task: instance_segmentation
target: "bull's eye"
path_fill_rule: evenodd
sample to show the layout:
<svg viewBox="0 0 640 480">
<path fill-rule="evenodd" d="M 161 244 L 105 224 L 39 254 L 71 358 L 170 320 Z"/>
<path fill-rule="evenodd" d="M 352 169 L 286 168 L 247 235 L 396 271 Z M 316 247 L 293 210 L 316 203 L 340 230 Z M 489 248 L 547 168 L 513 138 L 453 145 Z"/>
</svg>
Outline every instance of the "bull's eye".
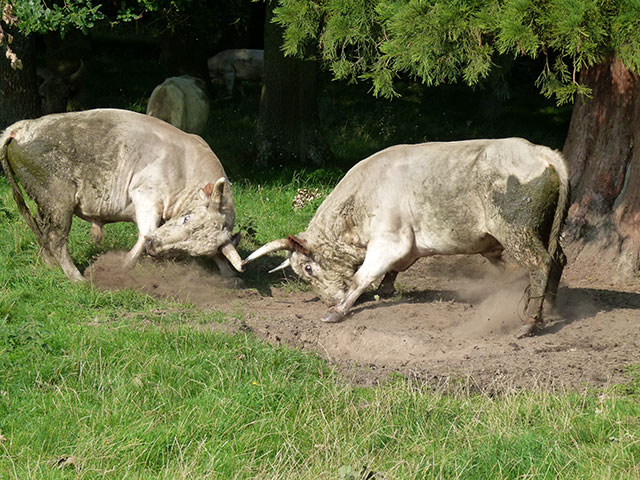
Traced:
<svg viewBox="0 0 640 480">
<path fill-rule="evenodd" d="M 187 224 L 189 222 L 190 218 L 190 216 L 188 215 L 186 215 L 183 220 L 183 224 Z"/>
<path fill-rule="evenodd" d="M 305 272 L 310 275 L 312 274 L 312 268 L 310 264 L 306 264 L 304 268 Z"/>
</svg>

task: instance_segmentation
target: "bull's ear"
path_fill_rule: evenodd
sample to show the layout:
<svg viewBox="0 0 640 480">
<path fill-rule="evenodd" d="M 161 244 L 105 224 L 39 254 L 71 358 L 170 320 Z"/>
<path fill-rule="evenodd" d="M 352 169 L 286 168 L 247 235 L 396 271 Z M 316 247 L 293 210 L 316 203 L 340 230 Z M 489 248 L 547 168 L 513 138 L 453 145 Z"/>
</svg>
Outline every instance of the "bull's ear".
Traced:
<svg viewBox="0 0 640 480">
<path fill-rule="evenodd" d="M 299 237 L 293 235 L 289 235 L 288 239 L 287 239 L 289 246 L 292 251 L 296 251 L 306 256 L 310 256 L 310 251 L 305 240 Z"/>
<path fill-rule="evenodd" d="M 203 187 L 200 191 L 200 196 L 202 200 L 206 200 L 210 199 L 211 196 L 214 189 L 214 185 L 211 183 L 209 183 Z"/>
<path fill-rule="evenodd" d="M 207 207 L 211 206 L 215 210 L 220 210 L 224 202 L 225 185 L 228 181 L 223 177 L 218 179 L 215 184 L 209 183 L 200 189 L 200 198 L 206 203 Z"/>
</svg>

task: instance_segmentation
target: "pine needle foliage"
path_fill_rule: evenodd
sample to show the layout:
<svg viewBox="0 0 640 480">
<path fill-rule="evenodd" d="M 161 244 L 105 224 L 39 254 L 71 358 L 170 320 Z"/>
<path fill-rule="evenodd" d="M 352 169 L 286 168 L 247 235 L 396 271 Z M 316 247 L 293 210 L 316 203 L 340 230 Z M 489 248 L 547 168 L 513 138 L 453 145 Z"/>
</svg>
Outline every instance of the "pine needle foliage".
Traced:
<svg viewBox="0 0 640 480">
<path fill-rule="evenodd" d="M 283 51 L 290 55 L 308 54 L 310 45 L 316 45 L 315 54 L 331 71 L 336 79 L 362 80 L 370 82 L 375 96 L 392 97 L 396 95 L 394 80 L 408 77 L 429 85 L 462 81 L 473 87 L 487 78 L 496 65 L 498 55 L 543 57 L 543 66 L 536 83 L 545 96 L 554 97 L 559 105 L 572 101 L 576 94 L 590 94 L 590 90 L 579 82 L 579 71 L 617 56 L 634 72 L 640 72 L 640 0 L 282 0 L 275 12 L 275 21 L 285 28 Z"/>
</svg>

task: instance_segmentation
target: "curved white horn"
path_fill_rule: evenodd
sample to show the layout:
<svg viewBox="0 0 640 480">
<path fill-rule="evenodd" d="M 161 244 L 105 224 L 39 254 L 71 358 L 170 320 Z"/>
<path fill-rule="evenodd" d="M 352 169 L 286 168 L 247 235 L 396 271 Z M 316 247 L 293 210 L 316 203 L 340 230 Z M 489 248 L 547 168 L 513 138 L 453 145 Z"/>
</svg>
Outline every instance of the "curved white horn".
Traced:
<svg viewBox="0 0 640 480">
<path fill-rule="evenodd" d="M 213 186 L 212 190 L 212 196 L 210 193 L 207 195 L 211 195 L 213 208 L 219 212 L 223 203 L 224 192 L 227 181 L 226 177 L 222 177 L 217 180 Z"/>
<path fill-rule="evenodd" d="M 220 249 L 222 254 L 224 255 L 238 272 L 244 272 L 244 266 L 242 260 L 235 247 L 232 243 L 227 243 Z"/>
<path fill-rule="evenodd" d="M 82 59 L 80 59 L 80 65 L 78 69 L 68 77 L 71 83 L 76 83 L 81 77 L 84 73 L 85 67 L 85 65 Z"/>
<path fill-rule="evenodd" d="M 242 263 L 243 266 L 252 261 L 264 255 L 275 251 L 284 250 L 293 250 L 287 238 L 280 239 L 274 240 L 264 245 L 255 251 L 245 259 Z"/>
<path fill-rule="evenodd" d="M 290 258 L 288 258 L 278 266 L 270 270 L 268 273 L 271 273 L 282 270 L 290 266 Z"/>
</svg>

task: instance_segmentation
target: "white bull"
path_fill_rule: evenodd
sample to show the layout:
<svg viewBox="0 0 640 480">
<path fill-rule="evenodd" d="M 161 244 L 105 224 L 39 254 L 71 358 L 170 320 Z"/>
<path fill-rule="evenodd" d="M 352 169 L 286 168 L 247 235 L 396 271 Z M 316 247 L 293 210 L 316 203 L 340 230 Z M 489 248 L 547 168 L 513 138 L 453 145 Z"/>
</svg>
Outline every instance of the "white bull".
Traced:
<svg viewBox="0 0 640 480">
<path fill-rule="evenodd" d="M 381 287 L 392 287 L 397 272 L 407 269 L 420 257 L 440 254 L 481 254 L 495 262 L 499 261 L 503 250 L 507 249 L 518 263 L 528 271 L 531 283 L 527 290 L 526 321 L 517 336 L 529 335 L 543 324 L 543 302 L 546 295 L 554 301 L 565 260 L 558 239 L 566 215 L 569 193 L 566 167 L 560 154 L 546 147 L 534 145 L 520 138 L 394 146 L 377 153 L 354 166 L 321 205 L 305 231 L 297 235 L 272 241 L 249 256 L 243 265 L 267 253 L 283 249 L 290 250 L 289 256 L 279 269 L 290 265 L 296 273 L 311 284 L 330 308 L 322 320 L 330 323 L 341 320 L 364 290 L 385 274 Z"/>
<path fill-rule="evenodd" d="M 260 82 L 263 76 L 264 54 L 264 50 L 246 49 L 229 49 L 221 52 L 213 56 L 208 59 L 208 68 L 210 77 L 213 83 L 223 82 L 226 88 L 228 97 L 232 97 L 234 86 L 238 80 Z"/>
<path fill-rule="evenodd" d="M 68 278 L 75 281 L 82 281 L 83 277 L 74 264 L 69 251 L 68 236 L 74 214 L 92 223 L 92 236 L 99 242 L 102 237 L 102 227 L 105 223 L 127 221 L 136 223 L 139 231 L 138 241 L 125 258 L 125 267 L 133 266 L 145 248 L 152 254 L 182 254 L 213 257 L 224 275 L 232 272 L 222 257 L 226 257 L 237 270 L 241 270 L 241 259 L 236 250 L 232 231 L 235 219 L 235 211 L 229 182 L 217 157 L 199 136 L 187 134 L 159 119 L 129 111 L 113 109 L 97 109 L 87 111 L 49 115 L 33 120 L 22 120 L 8 127 L 0 137 L 0 159 L 20 212 L 35 234 L 45 261 L 49 264 L 59 264 Z M 37 205 L 38 213 L 34 216 L 26 205 L 14 175 Z"/>
<path fill-rule="evenodd" d="M 163 83 L 155 87 L 149 99 L 146 114 L 161 119 L 188 133 L 202 134 L 209 116 L 210 104 L 206 90 L 206 86 L 203 80 L 187 75 L 167 78 Z"/>
</svg>

